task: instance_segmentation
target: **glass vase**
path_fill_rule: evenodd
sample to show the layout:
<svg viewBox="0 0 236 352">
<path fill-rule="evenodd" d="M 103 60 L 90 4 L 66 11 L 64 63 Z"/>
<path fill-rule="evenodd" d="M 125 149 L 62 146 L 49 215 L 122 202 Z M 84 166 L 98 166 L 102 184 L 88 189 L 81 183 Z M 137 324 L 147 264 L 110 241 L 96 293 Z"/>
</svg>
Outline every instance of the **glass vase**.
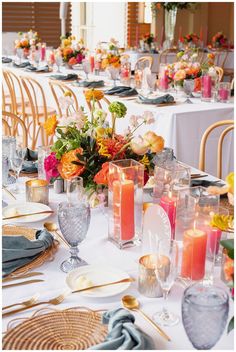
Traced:
<svg viewBox="0 0 236 352">
<path fill-rule="evenodd" d="M 170 10 L 169 11 L 165 10 L 165 36 L 164 49 L 172 48 L 171 47 L 173 43 L 175 30 L 177 12 L 177 8 Z"/>
<path fill-rule="evenodd" d="M 127 247 L 139 244 L 142 231 L 142 210 L 143 196 L 144 174 L 144 168 L 142 164 L 132 159 L 125 159 L 112 162 L 109 163 L 109 174 L 108 197 L 108 206 L 109 232 L 108 239 L 111 241 L 121 249 Z"/>
</svg>

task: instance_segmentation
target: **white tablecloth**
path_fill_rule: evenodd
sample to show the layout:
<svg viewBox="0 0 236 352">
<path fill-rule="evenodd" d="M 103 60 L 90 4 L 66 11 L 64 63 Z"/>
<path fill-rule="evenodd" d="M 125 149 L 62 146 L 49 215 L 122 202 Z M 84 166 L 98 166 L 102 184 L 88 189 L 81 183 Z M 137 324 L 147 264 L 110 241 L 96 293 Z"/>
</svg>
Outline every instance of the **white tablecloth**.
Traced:
<svg viewBox="0 0 236 352">
<path fill-rule="evenodd" d="M 161 107 L 136 103 L 135 98 L 132 100 L 121 99 L 115 96 L 106 96 L 111 101 L 118 100 L 122 101 L 126 104 L 128 113 L 126 118 L 117 120 L 117 131 L 122 132 L 129 126 L 129 117 L 133 114 L 140 115 L 144 111 L 153 111 L 155 118 L 155 123 L 152 125 L 145 125 L 136 132 L 140 134 L 148 130 L 152 130 L 164 137 L 166 146 L 173 148 L 176 156 L 179 160 L 198 168 L 200 141 L 205 130 L 212 124 L 217 121 L 229 119 L 233 119 L 234 109 L 233 101 L 229 104 L 201 102 L 201 99 L 192 99 L 193 104 L 187 104 L 183 103 L 185 98 L 176 96 L 177 104 L 173 106 Z M 207 147 L 206 171 L 212 175 L 216 175 L 216 154 L 218 138 L 222 129 L 220 128 L 209 136 Z M 43 87 L 48 106 L 57 108 L 48 84 L 50 74 L 35 73 L 29 72 L 15 68 L 11 68 L 16 75 L 28 75 L 38 80 Z M 233 169 L 233 133 L 230 132 L 224 143 L 223 156 L 223 178 Z M 82 106 L 87 107 L 83 93 L 83 88 L 75 87 L 68 83 L 75 93 L 79 102 Z M 90 79 L 104 79 L 107 85 L 112 83 L 104 76 L 96 76 L 90 75 Z M 80 71 L 65 70 L 66 73 L 77 73 L 83 77 L 84 73 Z"/>
<path fill-rule="evenodd" d="M 131 69 L 133 70 L 138 59 L 144 56 L 153 56 L 152 72 L 157 73 L 159 72 L 160 58 L 160 54 L 144 53 L 140 53 L 131 51 L 127 51 L 124 53 L 130 55 Z M 234 52 L 230 51 L 227 56 L 224 66 L 225 69 L 233 69 L 234 67 Z M 174 53 L 170 53 L 161 61 L 164 63 L 172 63 L 177 60 L 176 59 L 176 54 Z M 218 55 L 217 56 L 215 63 L 217 66 L 221 66 L 226 54 L 224 51 Z M 206 58 L 207 54 L 206 52 L 203 57 Z"/>
<path fill-rule="evenodd" d="M 133 277 L 137 279 L 138 271 L 138 258 L 140 257 L 141 247 L 135 247 L 123 250 L 120 250 L 107 240 L 108 235 L 107 219 L 99 209 L 92 210 L 91 222 L 87 236 L 80 246 L 80 256 L 90 264 L 98 265 L 103 264 L 109 267 L 113 266 L 123 270 Z M 30 285 L 4 289 L 3 292 L 3 306 L 27 299 L 36 293 L 40 293 L 40 300 L 50 299 L 62 293 L 67 287 L 65 280 L 67 275 L 60 270 L 60 265 L 63 260 L 69 256 L 68 250 L 62 244 L 53 261 L 46 263 L 36 270 L 44 273 L 44 276 L 40 276 L 45 282 Z M 125 294 L 129 294 L 137 296 L 141 304 L 141 309 L 151 317 L 154 313 L 162 308 L 163 298 L 147 298 L 139 294 L 136 281 L 128 290 L 114 297 L 95 299 L 82 297 L 78 294 L 70 295 L 61 305 L 56 307 L 60 309 L 78 306 L 82 306 L 94 309 L 113 309 L 121 307 L 121 297 Z M 171 338 L 171 342 L 166 342 L 138 313 L 134 313 L 137 325 L 153 338 L 156 350 L 185 350 L 194 349 L 188 339 L 183 327 L 182 323 L 170 328 L 163 328 Z M 180 285 L 176 283 L 171 290 L 168 301 L 168 309 L 181 316 L 181 298 L 184 290 Z M 233 333 L 227 334 L 225 329 L 223 336 L 213 349 L 218 350 L 228 350 L 233 349 Z M 2 330 L 6 331 L 7 324 L 11 319 L 26 317 L 30 317 L 35 310 L 28 310 L 3 319 Z M 56 211 L 58 203 L 65 200 L 65 194 L 56 195 L 52 188 L 50 191 L 50 207 Z M 42 222 L 28 223 L 27 226 L 34 228 L 42 228 Z M 219 271 L 217 268 L 215 284 L 225 287 L 219 278 Z M 231 299 L 230 307 L 229 320 L 233 314 L 233 304 Z M 17 201 L 25 200 L 25 194 L 17 196 Z M 9 203 L 13 201 L 4 193 L 3 198 Z M 57 221 L 56 215 L 52 215 L 47 221 Z M 26 179 L 21 177 L 22 187 Z"/>
</svg>

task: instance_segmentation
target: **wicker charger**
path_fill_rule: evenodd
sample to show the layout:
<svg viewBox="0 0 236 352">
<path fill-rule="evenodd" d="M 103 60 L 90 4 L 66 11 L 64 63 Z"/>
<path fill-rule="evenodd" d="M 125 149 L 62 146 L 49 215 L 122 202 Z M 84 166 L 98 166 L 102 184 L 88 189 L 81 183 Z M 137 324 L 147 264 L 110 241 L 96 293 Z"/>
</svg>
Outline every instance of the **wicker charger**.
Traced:
<svg viewBox="0 0 236 352">
<path fill-rule="evenodd" d="M 7 277 L 13 277 L 24 274 L 28 273 L 29 271 L 38 267 L 45 263 L 47 261 L 51 261 L 54 259 L 54 255 L 58 248 L 59 242 L 56 240 L 54 240 L 53 245 L 49 247 L 36 258 L 31 262 L 16 270 Z M 27 239 L 31 240 L 35 240 L 35 235 L 37 230 L 35 229 L 25 227 L 9 225 L 4 225 L 2 228 L 2 234 L 4 235 L 8 235 L 12 236 L 17 235 L 22 235 L 26 237 Z"/>
<path fill-rule="evenodd" d="M 79 307 L 77 308 L 72 308 L 60 311 L 49 309 L 49 313 L 45 314 L 45 309 L 42 309 L 36 312 L 31 318 L 27 318 L 14 328 L 9 327 L 3 339 L 3 350 L 84 350 L 99 343 L 103 342 L 107 334 L 107 327 L 101 324 L 101 316 L 98 312 Z M 9 323 L 11 324 L 16 321 L 20 319 L 16 319 Z"/>
</svg>

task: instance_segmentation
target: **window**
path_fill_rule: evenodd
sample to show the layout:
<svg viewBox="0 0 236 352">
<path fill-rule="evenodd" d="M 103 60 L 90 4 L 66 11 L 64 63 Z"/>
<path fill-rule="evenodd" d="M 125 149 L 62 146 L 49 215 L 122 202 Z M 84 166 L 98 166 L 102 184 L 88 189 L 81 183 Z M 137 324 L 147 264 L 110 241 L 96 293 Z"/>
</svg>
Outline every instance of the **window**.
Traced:
<svg viewBox="0 0 236 352">
<path fill-rule="evenodd" d="M 145 2 L 144 5 L 144 23 L 151 23 L 152 21 L 152 17 L 151 2 Z"/>
</svg>

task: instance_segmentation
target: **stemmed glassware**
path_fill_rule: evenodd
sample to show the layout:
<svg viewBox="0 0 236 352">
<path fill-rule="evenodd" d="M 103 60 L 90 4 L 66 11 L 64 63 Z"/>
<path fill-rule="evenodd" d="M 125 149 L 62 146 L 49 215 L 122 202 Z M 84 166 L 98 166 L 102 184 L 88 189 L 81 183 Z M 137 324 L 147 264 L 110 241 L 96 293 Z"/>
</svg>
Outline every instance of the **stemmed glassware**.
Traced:
<svg viewBox="0 0 236 352">
<path fill-rule="evenodd" d="M 111 66 L 108 68 L 112 81 L 113 79 L 113 85 L 115 88 L 116 84 L 116 80 L 120 77 L 119 76 L 120 69 L 116 67 Z"/>
<path fill-rule="evenodd" d="M 76 268 L 88 264 L 78 256 L 78 244 L 82 242 L 85 238 L 89 227 L 90 221 L 90 208 L 88 203 L 83 201 L 78 201 L 77 204 L 72 204 L 71 203 L 69 207 L 67 202 L 60 203 L 58 209 L 58 220 L 60 229 L 62 234 L 70 246 L 70 258 L 62 262 L 60 267 L 63 272 L 68 272 Z"/>
<path fill-rule="evenodd" d="M 60 67 L 62 66 L 63 60 L 61 54 L 57 52 L 55 56 L 55 61 L 57 68 L 57 73 L 61 73 Z"/>
<path fill-rule="evenodd" d="M 16 51 L 16 56 L 17 56 L 19 60 L 19 64 L 21 64 L 24 52 L 23 53 L 23 48 L 17 48 Z"/>
<path fill-rule="evenodd" d="M 37 68 L 38 68 L 40 60 L 40 50 L 35 50 L 34 55 L 34 61 Z"/>
<path fill-rule="evenodd" d="M 79 204 L 77 203 L 84 199 L 84 193 L 83 182 L 83 178 L 78 176 L 66 181 L 66 189 L 68 205 L 70 206 L 72 205 Z"/>
<path fill-rule="evenodd" d="M 82 66 L 84 71 L 86 75 L 86 80 L 90 79 L 89 78 L 88 75 L 90 72 L 91 67 L 90 62 L 89 60 L 85 59 L 83 59 L 82 62 Z"/>
<path fill-rule="evenodd" d="M 177 242 L 173 240 L 169 241 L 167 239 L 158 241 L 157 262 L 155 273 L 163 292 L 164 302 L 165 304 L 167 299 L 168 294 L 176 279 L 178 274 L 178 257 L 179 255 L 178 250 L 178 246 Z M 176 325 L 179 321 L 179 317 L 172 313 L 170 313 L 164 305 L 162 310 L 154 314 L 153 318 L 158 324 L 166 326 L 171 326 Z"/>
<path fill-rule="evenodd" d="M 192 104 L 192 100 L 191 102 L 190 97 L 194 97 L 192 95 L 192 93 L 194 89 L 194 80 L 190 79 L 188 80 L 184 80 L 183 84 L 184 92 L 185 92 L 187 96 L 187 100 L 186 98 L 185 103 Z"/>
<path fill-rule="evenodd" d="M 13 189 L 12 190 L 16 193 L 21 193 L 18 184 L 19 175 L 22 168 L 23 163 L 26 153 L 26 149 L 22 147 L 22 145 L 21 144 L 17 144 L 15 151 L 14 150 L 11 154 L 10 152 L 10 161 L 11 167 L 15 174 L 16 182 Z"/>
</svg>

